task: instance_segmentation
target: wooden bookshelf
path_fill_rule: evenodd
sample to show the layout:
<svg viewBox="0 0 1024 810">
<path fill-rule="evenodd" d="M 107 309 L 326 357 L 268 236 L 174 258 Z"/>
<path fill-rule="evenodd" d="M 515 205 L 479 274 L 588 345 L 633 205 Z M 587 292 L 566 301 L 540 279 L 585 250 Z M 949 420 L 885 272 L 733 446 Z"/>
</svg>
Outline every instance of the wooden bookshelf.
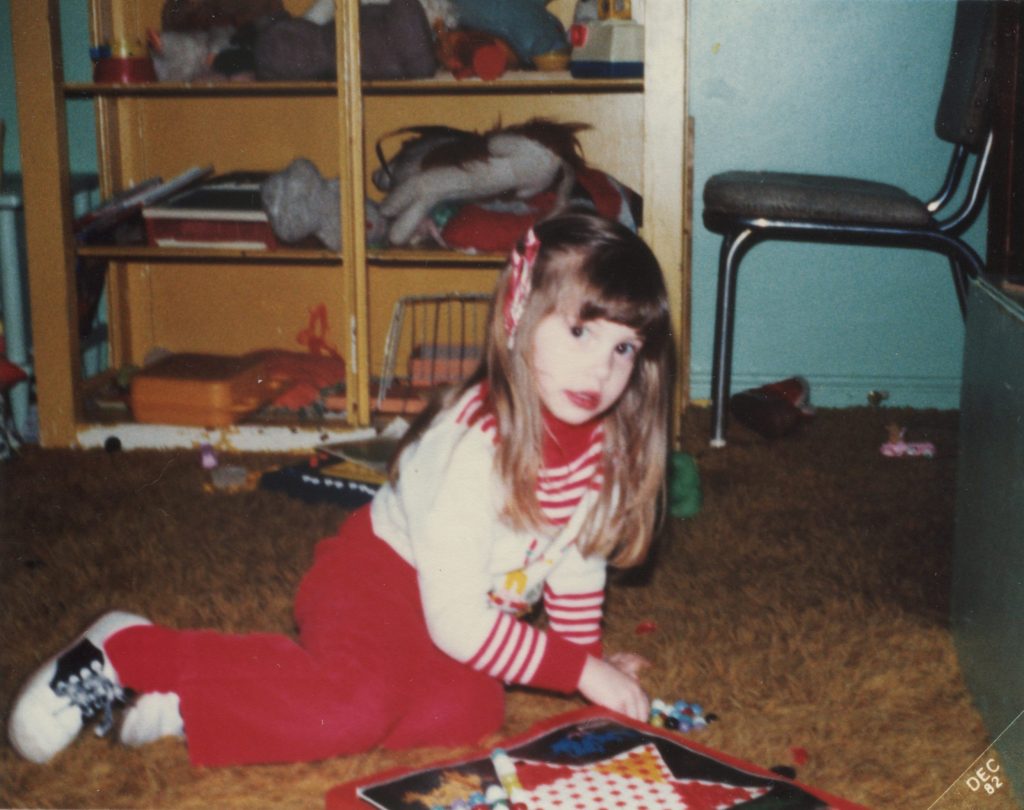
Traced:
<svg viewBox="0 0 1024 810">
<path fill-rule="evenodd" d="M 362 81 L 360 77 L 358 3 L 337 3 L 338 80 L 329 82 L 217 82 L 118 84 L 66 81 L 60 70 L 59 0 L 11 0 L 24 176 L 29 266 L 32 300 L 41 440 L 47 446 L 73 446 L 91 426 L 84 416 L 75 319 L 75 263 L 80 259 L 107 260 L 111 364 L 139 364 L 153 348 L 220 353 L 266 348 L 292 348 L 311 306 L 325 305 L 332 339 L 347 361 L 348 427 L 362 430 L 374 421 L 371 382 L 383 362 L 383 344 L 394 302 L 402 295 L 438 291 L 489 292 L 504 256 L 421 249 L 378 249 L 366 244 L 364 201 L 381 196 L 370 184 L 378 138 L 404 126 L 439 123 L 480 130 L 542 116 L 591 125 L 580 137 L 587 160 L 642 193 L 645 215 L 642 231 L 666 272 L 681 357 L 688 341 L 689 272 L 686 247 L 685 4 L 646 4 L 644 79 L 577 80 L 566 72 L 514 71 L 495 81 L 457 80 L 444 74 L 418 81 Z M 68 199 L 66 103 L 91 98 L 97 116 L 98 172 L 104 197 L 153 176 L 172 177 L 189 166 L 212 164 L 216 172 L 280 170 L 295 157 L 309 157 L 326 177 L 341 178 L 342 250 L 292 247 L 269 252 L 74 244 L 70 215 L 58 201 Z M 120 40 L 145 42 L 146 28 L 158 28 L 162 0 L 80 0 L 90 4 L 93 28 L 89 44 Z M 554 0 L 548 8 L 567 21 L 574 5 L 570 0 Z M 301 14 L 308 2 L 285 0 L 290 11 Z"/>
</svg>

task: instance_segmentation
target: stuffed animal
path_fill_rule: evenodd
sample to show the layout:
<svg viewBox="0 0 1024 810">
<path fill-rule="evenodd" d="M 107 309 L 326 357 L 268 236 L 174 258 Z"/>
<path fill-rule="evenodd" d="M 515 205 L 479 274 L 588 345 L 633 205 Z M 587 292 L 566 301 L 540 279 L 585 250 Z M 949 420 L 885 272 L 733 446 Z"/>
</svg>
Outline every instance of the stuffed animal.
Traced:
<svg viewBox="0 0 1024 810">
<path fill-rule="evenodd" d="M 387 194 L 381 204 L 381 213 L 392 222 L 388 234 L 391 244 L 408 245 L 436 205 L 448 201 L 479 200 L 506 194 L 525 200 L 554 187 L 556 195 L 555 209 L 564 204 L 575 181 L 576 170 L 584 165 L 577 134 L 589 126 L 576 123 L 559 123 L 540 117 L 515 126 L 495 129 L 482 134 L 443 127 L 414 127 L 399 131 L 416 135 L 411 141 L 406 142 L 394 158 L 374 174 L 374 183 Z"/>
<path fill-rule="evenodd" d="M 283 170 L 268 177 L 261 187 L 261 199 L 274 233 L 281 241 L 294 243 L 313 235 L 331 250 L 338 251 L 341 247 L 339 179 L 325 179 L 309 159 L 300 158 L 295 160 Z M 374 201 L 366 200 L 367 243 L 372 245 L 381 244 L 385 239 L 386 223 Z"/>
<path fill-rule="evenodd" d="M 149 50 L 157 80 L 167 82 L 186 82 L 224 77 L 216 67 L 216 59 L 233 47 L 235 29 L 231 27 L 215 27 L 188 31 L 172 29 L 158 33 L 150 31 L 148 35 Z"/>
<path fill-rule="evenodd" d="M 326 180 L 311 161 L 301 158 L 295 160 L 283 170 L 270 176 L 261 186 L 261 199 L 274 233 L 285 242 L 296 242 L 313 234 L 330 249 L 337 251 L 341 248 L 340 219 L 339 180 Z"/>
<path fill-rule="evenodd" d="M 552 52 L 568 50 L 569 44 L 565 30 L 560 20 L 546 9 L 547 0 L 452 0 L 460 27 L 494 34 L 509 43 L 521 62 L 530 65 L 534 57 Z"/>
<path fill-rule="evenodd" d="M 166 0 L 163 13 L 164 28 L 161 34 L 150 34 L 151 51 L 160 81 L 189 81 L 229 77 L 275 81 L 330 80 L 337 76 L 337 56 L 334 20 L 334 0 L 316 0 L 302 16 L 292 17 L 281 6 L 280 0 L 253 3 L 250 9 L 240 0 Z M 424 5 L 428 0 L 360 0 L 360 49 L 363 79 L 410 79 L 432 76 L 437 68 L 433 35 Z M 444 20 L 452 18 L 441 9 Z M 432 8 L 438 0 L 429 0 Z"/>
<path fill-rule="evenodd" d="M 611 220 L 617 221 L 635 232 L 641 223 L 642 199 L 635 191 L 601 170 L 587 166 L 576 170 L 576 180 L 567 202 L 558 199 L 555 191 L 548 191 L 524 200 L 500 198 L 470 202 L 460 205 L 453 211 L 443 211 L 443 219 L 438 222 L 438 242 L 446 248 L 470 252 L 485 252 L 508 253 L 526 230 L 536 222 L 552 213 L 556 206 L 570 207 L 574 210 L 587 210 Z M 436 208 L 431 218 L 441 219 Z"/>
<path fill-rule="evenodd" d="M 300 17 L 273 20 L 259 30 L 252 45 L 256 79 L 275 81 L 332 80 L 337 75 L 336 36 L 333 22 L 322 24 Z"/>
<path fill-rule="evenodd" d="M 488 33 L 463 29 L 449 30 L 438 23 L 435 27 L 438 61 L 458 79 L 462 79 L 476 76 L 485 80 L 493 80 L 498 78 L 508 70 L 517 67 L 518 61 L 510 46 L 501 38 Z"/>
<path fill-rule="evenodd" d="M 282 0 L 166 0 L 161 12 L 161 27 L 163 31 L 186 31 L 207 30 L 213 28 L 230 28 L 237 29 L 261 19 L 286 14 Z"/>
<path fill-rule="evenodd" d="M 427 16 L 419 0 L 362 0 L 360 7 L 360 44 L 361 74 L 364 79 L 409 79 L 433 76 L 437 68 L 433 35 Z"/>
</svg>

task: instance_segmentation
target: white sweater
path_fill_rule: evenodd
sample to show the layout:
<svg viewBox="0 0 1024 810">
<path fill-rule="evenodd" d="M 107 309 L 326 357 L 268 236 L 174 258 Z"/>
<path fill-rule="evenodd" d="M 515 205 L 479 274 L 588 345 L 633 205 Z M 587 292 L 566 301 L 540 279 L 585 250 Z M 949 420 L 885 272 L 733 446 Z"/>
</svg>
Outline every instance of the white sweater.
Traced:
<svg viewBox="0 0 1024 810">
<path fill-rule="evenodd" d="M 447 654 L 501 680 L 569 692 L 574 691 L 587 654 L 600 654 L 600 629 L 606 570 L 603 557 L 583 558 L 574 541 L 600 486 L 601 427 L 588 427 L 580 452 L 556 466 L 547 466 L 541 471 L 538 494 L 545 514 L 553 525 L 548 535 L 513 530 L 501 520 L 505 491 L 494 469 L 496 430 L 494 416 L 484 412 L 480 387 L 468 391 L 455 406 L 440 415 L 417 442 L 407 447 L 400 459 L 398 483 L 382 487 L 370 507 L 374 531 L 416 569 L 427 627 L 435 644 Z M 519 618 L 543 597 L 550 624 L 546 633 Z M 579 445 L 579 431 L 564 425 L 565 436 Z M 553 446 L 545 453 L 550 459 L 559 449 Z"/>
</svg>

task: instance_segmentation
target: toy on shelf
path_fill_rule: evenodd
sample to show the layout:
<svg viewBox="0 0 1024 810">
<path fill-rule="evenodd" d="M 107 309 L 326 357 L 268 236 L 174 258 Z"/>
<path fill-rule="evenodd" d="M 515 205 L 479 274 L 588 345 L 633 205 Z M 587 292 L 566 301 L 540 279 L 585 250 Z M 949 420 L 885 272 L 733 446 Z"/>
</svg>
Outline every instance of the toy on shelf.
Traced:
<svg viewBox="0 0 1024 810">
<path fill-rule="evenodd" d="M 555 195 L 555 208 L 563 206 L 568 199 L 578 170 L 585 166 L 577 134 L 589 127 L 583 124 L 558 122 L 543 118 L 533 118 L 523 123 L 479 133 L 447 127 L 407 127 L 390 134 L 413 134 L 391 160 L 385 161 L 378 144 L 382 165 L 373 175 L 375 186 L 386 194 L 381 204 L 381 213 L 392 221 L 387 234 L 392 245 L 407 245 L 421 239 L 433 208 L 443 202 L 482 200 L 503 195 L 522 201 L 551 190 Z"/>
<path fill-rule="evenodd" d="M 643 76 L 644 49 L 644 29 L 642 23 L 634 17 L 630 0 L 579 0 L 570 31 L 572 50 L 569 65 L 571 75 L 576 78 L 639 78 Z"/>
<path fill-rule="evenodd" d="M 329 249 L 337 251 L 341 248 L 339 179 L 326 180 L 311 161 L 299 157 L 284 169 L 267 177 L 260 187 L 261 201 L 275 235 L 283 241 L 290 243 L 297 242 L 311 235 L 315 236 Z"/>
<path fill-rule="evenodd" d="M 486 294 L 453 293 L 439 296 L 406 296 L 396 302 L 385 343 L 383 367 L 379 384 L 376 407 L 379 413 L 414 414 L 423 409 L 432 390 L 438 386 L 459 383 L 474 371 L 480 360 L 491 297 Z M 404 372 L 399 365 L 399 355 L 406 357 Z"/>
<path fill-rule="evenodd" d="M 391 0 L 387 3 L 363 1 L 360 7 L 360 49 L 362 78 L 369 80 L 426 78 L 434 75 L 438 65 L 435 53 L 434 33 L 420 0 Z"/>
<path fill-rule="evenodd" d="M 890 457 L 934 457 L 936 453 L 936 446 L 931 442 L 906 442 L 905 437 L 905 428 L 896 424 L 891 424 L 887 427 L 888 435 L 888 440 L 880 446 L 880 451 L 883 456 Z"/>
<path fill-rule="evenodd" d="M 239 0 L 196 0 L 192 2 L 167 1 L 162 17 L 162 31 L 149 33 L 150 50 L 158 80 L 181 82 L 224 80 L 304 81 L 331 80 L 337 76 L 337 57 L 334 0 L 316 0 L 303 15 L 291 16 L 278 0 L 250 3 Z M 363 79 L 411 79 L 432 76 L 437 69 L 433 34 L 421 0 L 362 0 L 360 4 L 360 53 Z"/>
<path fill-rule="evenodd" d="M 520 124 L 478 133 L 445 126 L 410 126 L 384 134 L 375 147 L 381 165 L 372 175 L 374 185 L 385 194 L 378 212 L 385 222 L 372 224 L 386 232 L 386 241 L 393 245 L 437 245 L 458 251 L 507 253 L 534 222 L 567 206 L 590 210 L 636 231 L 642 222 L 642 200 L 635 191 L 608 174 L 586 163 L 577 135 L 589 126 L 535 117 Z M 394 136 L 407 136 L 391 159 L 385 157 L 383 143 Z"/>
<path fill-rule="evenodd" d="M 282 0 L 165 0 L 161 13 L 161 25 L 164 30 L 184 31 L 189 30 L 203 30 L 222 26 L 239 27 L 256 22 L 262 19 L 284 14 L 285 10 Z"/>
<path fill-rule="evenodd" d="M 110 83 L 131 84 L 155 81 L 157 77 L 153 61 L 148 54 L 138 52 L 143 48 L 133 47 L 129 42 L 122 40 L 114 47 L 104 44 L 90 50 L 90 55 L 93 61 L 93 80 L 97 83 Z"/>
<path fill-rule="evenodd" d="M 268 176 L 260 187 L 261 200 L 273 233 L 283 242 L 294 243 L 313 236 L 331 251 L 341 250 L 339 178 L 324 178 L 313 162 L 304 158 L 297 158 L 284 169 Z M 379 211 L 379 205 L 368 198 L 365 202 L 365 217 L 368 245 L 382 244 L 386 237 L 386 223 Z"/>
<path fill-rule="evenodd" d="M 460 28 L 484 32 L 499 37 L 509 45 L 520 62 L 525 65 L 532 65 L 535 57 L 568 50 L 568 41 L 564 27 L 559 19 L 545 8 L 549 0 L 451 0 Z"/>
<path fill-rule="evenodd" d="M 201 427 L 221 427 L 232 425 L 269 402 L 279 392 L 281 385 L 268 379 L 263 358 L 255 353 L 239 357 L 233 356 L 191 353 L 170 354 L 136 374 L 131 378 L 130 393 L 131 411 L 137 422 L 146 423 L 189 425 Z"/>
<path fill-rule="evenodd" d="M 495 35 L 489 33 L 462 29 L 449 30 L 438 24 L 435 30 L 437 55 L 442 66 L 450 70 L 455 78 L 460 79 L 475 77 L 488 81 L 497 79 L 509 69 L 513 69 L 519 65 L 515 53 L 506 41 Z"/>
<path fill-rule="evenodd" d="M 164 82 L 189 82 L 227 78 L 227 74 L 220 72 L 216 65 L 218 57 L 232 48 L 235 32 L 233 28 L 220 27 L 211 29 L 150 31 L 147 36 L 155 79 Z"/>
</svg>

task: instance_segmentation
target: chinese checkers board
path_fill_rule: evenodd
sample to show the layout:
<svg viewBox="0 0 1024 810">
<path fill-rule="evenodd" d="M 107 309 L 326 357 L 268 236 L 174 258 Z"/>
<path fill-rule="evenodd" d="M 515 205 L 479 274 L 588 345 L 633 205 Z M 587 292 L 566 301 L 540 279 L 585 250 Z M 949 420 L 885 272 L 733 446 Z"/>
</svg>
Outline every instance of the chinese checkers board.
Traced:
<svg viewBox="0 0 1024 810">
<path fill-rule="evenodd" d="M 745 807 L 751 810 L 811 810 L 817 808 L 862 809 L 864 808 L 695 743 L 688 737 L 633 721 L 595 706 L 553 717 L 523 735 L 503 741 L 476 757 L 410 770 L 391 772 L 334 788 L 326 795 L 326 810 L 429 810 L 471 807 L 524 807 L 534 810 L 713 810 Z M 515 796 L 503 804 L 480 801 L 504 781 L 496 765 L 498 756 L 514 765 Z"/>
</svg>

